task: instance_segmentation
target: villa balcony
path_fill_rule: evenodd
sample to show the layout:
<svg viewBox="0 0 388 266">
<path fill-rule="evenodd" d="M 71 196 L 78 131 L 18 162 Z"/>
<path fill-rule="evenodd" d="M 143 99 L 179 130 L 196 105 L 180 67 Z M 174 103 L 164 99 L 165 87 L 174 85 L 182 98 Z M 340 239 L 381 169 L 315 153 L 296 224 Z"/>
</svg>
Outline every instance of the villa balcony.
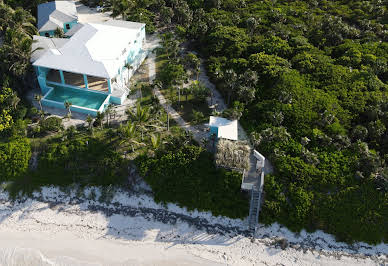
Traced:
<svg viewBox="0 0 388 266">
<path fill-rule="evenodd" d="M 88 76 L 87 77 L 87 89 L 97 91 L 109 93 L 109 88 L 107 79 L 98 77 Z M 85 82 L 84 75 L 75 73 L 67 72 L 63 71 L 64 84 L 81 88 L 86 88 L 86 84 Z M 53 82 L 61 84 L 62 82 L 59 70 L 55 70 L 51 69 L 48 73 L 46 78 L 47 82 Z"/>
</svg>

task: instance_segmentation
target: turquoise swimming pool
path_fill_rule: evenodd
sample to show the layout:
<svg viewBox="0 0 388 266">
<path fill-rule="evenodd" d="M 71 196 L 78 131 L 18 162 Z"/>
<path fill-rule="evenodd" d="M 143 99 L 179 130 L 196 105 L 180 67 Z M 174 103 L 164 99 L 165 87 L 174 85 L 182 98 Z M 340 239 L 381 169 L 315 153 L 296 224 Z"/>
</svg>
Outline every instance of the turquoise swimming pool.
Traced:
<svg viewBox="0 0 388 266">
<path fill-rule="evenodd" d="M 63 103 L 66 101 L 71 102 L 73 106 L 77 106 L 91 109 L 98 110 L 104 102 L 107 97 L 105 94 L 97 93 L 75 89 L 69 87 L 65 87 L 57 85 L 53 85 L 49 85 L 54 88 L 45 98 L 47 100 Z"/>
</svg>

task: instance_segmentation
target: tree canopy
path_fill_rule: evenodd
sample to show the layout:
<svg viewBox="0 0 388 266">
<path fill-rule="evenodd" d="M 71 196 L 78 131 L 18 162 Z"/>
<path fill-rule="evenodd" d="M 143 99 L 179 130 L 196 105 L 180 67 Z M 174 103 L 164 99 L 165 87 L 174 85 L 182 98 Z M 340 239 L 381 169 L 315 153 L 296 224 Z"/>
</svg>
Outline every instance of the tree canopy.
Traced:
<svg viewBox="0 0 388 266">
<path fill-rule="evenodd" d="M 349 241 L 359 240 L 375 243 L 388 240 L 388 226 L 382 217 L 387 217 L 388 205 L 388 131 L 388 107 L 387 103 L 388 75 L 388 14 L 386 4 L 382 1 L 216 1 L 191 1 L 177 0 L 161 2 L 156 1 L 147 8 L 159 14 L 153 7 L 160 5 L 164 23 L 171 21 L 175 25 L 179 36 L 191 41 L 191 46 L 197 49 L 206 60 L 208 72 L 231 106 L 237 101 L 241 109 L 241 122 L 251 135 L 257 149 L 264 153 L 274 165 L 275 172 L 267 178 L 265 189 L 266 194 L 261 219 L 263 223 L 281 222 L 297 232 L 303 228 L 310 230 L 321 229 L 336 235 L 339 239 Z M 177 69 L 173 73 L 179 74 L 177 65 L 169 65 Z"/>
<path fill-rule="evenodd" d="M 264 204 L 260 217 L 263 223 L 279 222 L 296 231 L 321 229 L 335 235 L 339 240 L 375 243 L 388 240 L 388 103 L 388 14 L 386 1 L 357 1 L 338 0 L 316 1 L 197 0 L 193 1 L 177 0 L 109 0 L 113 16 L 147 23 L 147 32 L 153 32 L 158 25 L 169 32 L 163 36 L 168 62 L 159 75 L 165 87 L 174 87 L 185 80 L 184 62 L 178 62 L 179 47 L 182 41 L 198 51 L 205 63 L 211 79 L 226 98 L 229 106 L 233 107 L 255 145 L 273 164 L 275 171 L 266 177 Z M 221 173 L 208 164 L 214 158 L 197 147 L 188 146 L 175 151 L 169 150 L 141 162 L 141 169 L 155 189 L 157 199 L 163 201 L 173 198 L 175 202 L 194 208 L 219 211 L 215 213 L 241 218 L 246 210 L 236 211 L 244 201 L 231 193 L 230 184 L 236 185 L 237 180 L 233 173 Z M 21 115 L 16 112 L 17 98 L 30 84 L 27 79 L 30 68 L 31 36 L 35 31 L 34 18 L 28 10 L 34 10 L 40 1 L 5 0 L 0 5 L 0 34 L 3 44 L 0 48 L 0 87 L 0 131 L 7 131 Z M 62 163 L 77 170 L 78 165 L 67 155 L 77 146 L 83 147 L 80 154 L 86 156 L 90 148 L 83 142 L 78 144 L 51 144 L 44 162 L 56 168 Z M 112 158 L 105 163 L 116 167 L 123 163 L 112 150 Z M 194 190 L 184 184 L 179 192 L 173 191 L 183 180 L 195 187 L 205 186 L 203 190 Z M 100 166 L 95 164 L 93 173 L 103 172 L 111 181 L 115 172 L 104 173 Z M 225 205 L 216 205 L 215 200 L 229 197 Z M 55 154 L 61 161 L 52 161 L 49 156 Z M 182 196 L 186 193 L 192 195 L 192 201 Z M 26 158 L 20 159 L 16 159 L 24 167 Z M 204 175 L 188 173 L 188 168 Z M 181 179 L 171 179 L 176 172 Z M 11 166 L 9 173 L 16 174 Z M 87 181 L 89 176 L 81 171 Z M 222 189 L 214 192 L 214 186 Z M 72 178 L 70 171 L 66 177 Z"/>
</svg>

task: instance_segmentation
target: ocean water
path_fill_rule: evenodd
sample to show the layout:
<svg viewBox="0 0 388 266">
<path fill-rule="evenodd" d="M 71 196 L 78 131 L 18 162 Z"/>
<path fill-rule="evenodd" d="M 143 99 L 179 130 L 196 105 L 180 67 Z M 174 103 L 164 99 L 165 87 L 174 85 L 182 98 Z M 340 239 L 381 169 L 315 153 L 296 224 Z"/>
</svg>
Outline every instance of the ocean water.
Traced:
<svg viewBox="0 0 388 266">
<path fill-rule="evenodd" d="M 70 265 L 75 266 L 99 266 L 103 264 L 90 263 L 83 261 L 78 260 L 74 258 L 64 256 L 55 258 L 48 258 L 38 250 L 34 249 L 24 248 L 5 248 L 0 250 L 0 265 L 3 266 L 66 266 Z"/>
</svg>

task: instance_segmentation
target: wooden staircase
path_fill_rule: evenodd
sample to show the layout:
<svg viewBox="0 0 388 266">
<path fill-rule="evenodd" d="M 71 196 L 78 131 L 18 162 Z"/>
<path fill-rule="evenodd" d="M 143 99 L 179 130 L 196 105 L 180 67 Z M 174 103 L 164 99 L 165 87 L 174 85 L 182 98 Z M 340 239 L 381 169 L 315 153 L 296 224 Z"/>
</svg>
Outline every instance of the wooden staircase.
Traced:
<svg viewBox="0 0 388 266">
<path fill-rule="evenodd" d="M 248 225 L 250 230 L 256 231 L 256 228 L 258 224 L 259 215 L 260 211 L 261 203 L 261 199 L 263 190 L 264 180 L 264 171 L 261 171 L 261 173 L 259 176 L 259 180 L 258 184 L 253 186 L 251 192 L 250 208 L 249 212 Z"/>
</svg>

